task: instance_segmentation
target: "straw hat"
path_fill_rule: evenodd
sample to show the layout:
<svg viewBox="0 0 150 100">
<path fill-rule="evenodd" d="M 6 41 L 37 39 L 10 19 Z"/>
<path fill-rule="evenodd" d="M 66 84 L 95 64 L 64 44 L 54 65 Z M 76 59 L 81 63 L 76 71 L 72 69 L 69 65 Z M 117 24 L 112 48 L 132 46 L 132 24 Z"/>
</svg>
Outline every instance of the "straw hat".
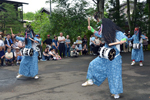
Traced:
<svg viewBox="0 0 150 100">
<path fill-rule="evenodd" d="M 18 47 L 14 48 L 17 49 L 21 49 Z"/>
</svg>

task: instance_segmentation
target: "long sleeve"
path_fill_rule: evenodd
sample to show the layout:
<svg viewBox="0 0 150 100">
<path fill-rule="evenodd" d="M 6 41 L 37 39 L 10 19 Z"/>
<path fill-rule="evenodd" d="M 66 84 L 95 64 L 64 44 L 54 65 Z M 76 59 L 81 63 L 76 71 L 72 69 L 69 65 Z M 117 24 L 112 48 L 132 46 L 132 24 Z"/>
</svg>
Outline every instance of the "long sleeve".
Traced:
<svg viewBox="0 0 150 100">
<path fill-rule="evenodd" d="M 128 38 L 128 42 L 129 41 L 133 40 L 134 34 L 132 37 Z"/>
<path fill-rule="evenodd" d="M 118 31 L 116 34 L 116 39 L 120 41 L 125 38 L 127 40 L 128 40 L 127 36 L 122 33 L 124 32 Z M 127 41 L 126 40 L 126 42 L 127 42 Z"/>
<path fill-rule="evenodd" d="M 95 31 L 95 36 L 102 38 L 100 37 L 102 37 L 102 33 L 100 34 L 98 34 L 98 31 Z"/>
<path fill-rule="evenodd" d="M 141 36 L 142 39 L 146 39 L 146 36 L 142 35 Z"/>
<path fill-rule="evenodd" d="M 20 37 L 16 36 L 16 39 L 23 42 L 25 41 L 25 38 L 24 37 Z"/>
</svg>

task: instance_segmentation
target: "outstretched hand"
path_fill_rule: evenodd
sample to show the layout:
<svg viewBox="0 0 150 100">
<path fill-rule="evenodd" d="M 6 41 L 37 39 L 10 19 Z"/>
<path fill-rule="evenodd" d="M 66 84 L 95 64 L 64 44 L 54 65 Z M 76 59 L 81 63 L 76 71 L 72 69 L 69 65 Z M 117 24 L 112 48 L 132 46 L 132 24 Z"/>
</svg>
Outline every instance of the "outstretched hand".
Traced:
<svg viewBox="0 0 150 100">
<path fill-rule="evenodd" d="M 126 42 L 125 40 L 121 41 L 120 40 L 120 44 L 122 44 Z"/>
<path fill-rule="evenodd" d="M 11 37 L 12 35 L 13 39 L 15 36 L 16 35 L 12 33 Z"/>
<path fill-rule="evenodd" d="M 88 30 L 91 30 L 91 28 L 92 27 L 88 26 Z"/>
</svg>

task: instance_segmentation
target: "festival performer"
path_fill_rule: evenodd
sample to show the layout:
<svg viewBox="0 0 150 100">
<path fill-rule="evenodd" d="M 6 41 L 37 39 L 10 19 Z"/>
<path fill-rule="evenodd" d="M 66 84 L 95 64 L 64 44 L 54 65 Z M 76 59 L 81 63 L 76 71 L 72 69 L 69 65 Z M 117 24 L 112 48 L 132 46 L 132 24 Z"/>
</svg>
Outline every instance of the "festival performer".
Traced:
<svg viewBox="0 0 150 100">
<path fill-rule="evenodd" d="M 90 62 L 88 69 L 87 76 L 87 80 L 86 82 L 82 84 L 82 86 L 86 86 L 95 84 L 99 86 L 100 86 L 105 79 L 108 78 L 108 80 L 110 91 L 112 95 L 114 98 L 118 98 L 120 97 L 119 94 L 122 93 L 123 93 L 122 76 L 122 61 L 120 53 L 120 44 L 122 44 L 126 42 L 127 41 L 127 37 L 123 34 L 122 30 L 114 23 L 109 19 L 105 18 L 103 18 L 99 23 L 101 27 L 100 27 L 99 31 L 95 31 L 91 26 L 88 26 L 88 30 L 92 30 L 90 31 L 96 34 L 94 35 L 98 37 L 103 37 L 105 41 L 105 46 L 101 48 L 113 49 L 117 52 L 116 53 L 113 60 L 110 61 L 110 60 L 99 56 Z M 95 15 L 95 19 L 96 18 L 98 22 L 99 20 L 97 17 L 97 15 Z M 113 43 L 114 42 L 116 43 Z"/>
<path fill-rule="evenodd" d="M 27 26 L 27 29 L 25 31 L 25 38 L 16 36 L 13 34 L 13 31 L 12 33 L 12 37 L 13 37 L 18 40 L 21 41 L 25 41 L 25 47 L 24 49 L 32 51 L 30 50 L 33 50 L 33 55 L 32 52 L 28 55 L 28 54 L 23 56 L 22 60 L 21 60 L 19 72 L 17 76 L 16 77 L 17 79 L 23 77 L 21 76 L 32 77 L 35 79 L 37 79 L 40 77 L 36 74 L 38 74 L 38 53 L 37 51 L 32 49 L 33 42 L 34 43 L 39 43 L 39 40 L 38 39 L 34 37 L 34 33 L 32 29 L 31 30 L 30 26 Z M 26 51 L 25 51 L 25 52 L 29 53 Z M 24 53 L 24 50 L 23 51 Z"/>
<path fill-rule="evenodd" d="M 143 39 L 147 39 L 148 38 L 140 33 L 142 33 L 140 28 L 137 26 L 136 26 L 134 31 L 134 35 L 130 38 L 127 40 L 129 41 L 133 40 L 133 46 L 131 58 L 132 62 L 131 63 L 132 66 L 135 65 L 135 62 L 139 62 L 139 65 L 142 66 L 143 66 L 143 63 L 142 62 L 144 61 L 143 48 L 143 44 L 142 43 Z"/>
</svg>

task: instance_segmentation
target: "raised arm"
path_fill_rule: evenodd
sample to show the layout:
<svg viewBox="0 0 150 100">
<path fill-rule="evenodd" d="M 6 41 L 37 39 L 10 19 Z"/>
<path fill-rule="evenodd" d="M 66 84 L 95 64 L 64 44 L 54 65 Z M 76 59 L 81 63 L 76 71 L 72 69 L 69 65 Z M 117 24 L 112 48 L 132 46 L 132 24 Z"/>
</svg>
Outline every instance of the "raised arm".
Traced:
<svg viewBox="0 0 150 100">
<path fill-rule="evenodd" d="M 144 39 L 148 39 L 148 37 L 144 35 L 141 35 L 141 38 Z"/>
<path fill-rule="evenodd" d="M 102 34 L 98 34 L 98 31 L 96 31 L 90 26 L 88 26 L 88 31 L 89 29 L 92 33 L 96 34 L 94 35 L 101 38 L 102 36 Z"/>
<path fill-rule="evenodd" d="M 25 38 L 23 37 L 15 36 L 14 38 L 20 41 L 24 42 L 25 40 Z"/>
<path fill-rule="evenodd" d="M 128 42 L 129 41 L 133 40 L 134 34 L 132 37 L 128 38 Z"/>
</svg>

